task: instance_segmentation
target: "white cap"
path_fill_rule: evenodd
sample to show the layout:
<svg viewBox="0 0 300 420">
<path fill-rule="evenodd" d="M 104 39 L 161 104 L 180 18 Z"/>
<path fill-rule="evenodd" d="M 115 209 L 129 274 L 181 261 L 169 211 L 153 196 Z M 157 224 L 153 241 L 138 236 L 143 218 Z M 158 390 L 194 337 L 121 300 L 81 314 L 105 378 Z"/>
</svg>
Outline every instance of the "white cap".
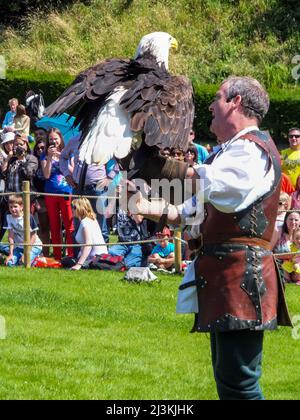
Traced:
<svg viewBox="0 0 300 420">
<path fill-rule="evenodd" d="M 15 133 L 13 132 L 9 132 L 2 134 L 1 139 L 2 137 L 2 141 L 1 143 L 2 145 L 9 142 L 14 141 L 15 137 Z"/>
</svg>

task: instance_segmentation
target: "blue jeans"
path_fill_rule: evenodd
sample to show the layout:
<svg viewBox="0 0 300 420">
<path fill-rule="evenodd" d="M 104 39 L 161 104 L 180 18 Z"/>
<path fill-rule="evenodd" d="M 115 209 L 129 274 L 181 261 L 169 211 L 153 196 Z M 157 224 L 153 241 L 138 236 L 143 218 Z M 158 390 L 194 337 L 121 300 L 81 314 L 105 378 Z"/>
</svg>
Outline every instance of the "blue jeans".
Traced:
<svg viewBox="0 0 300 420">
<path fill-rule="evenodd" d="M 137 244 L 133 245 L 119 245 L 118 244 L 111 246 L 109 249 L 109 254 L 113 256 L 122 256 L 124 257 L 124 261 L 127 268 L 136 267 L 141 267 L 143 254 L 142 255 L 142 250 L 141 246 Z"/>
<path fill-rule="evenodd" d="M 24 249 L 20 247 L 16 247 L 14 250 L 13 254 L 13 258 L 12 260 L 8 262 L 7 266 L 10 267 L 11 267 L 19 265 L 21 259 L 24 254 Z M 41 255 L 42 251 L 42 247 L 33 246 L 31 249 L 30 261 L 32 265 L 32 263 L 35 258 Z M 9 251 L 9 246 L 8 249 Z"/>
<path fill-rule="evenodd" d="M 106 219 L 103 214 L 99 214 L 97 210 L 97 200 L 95 199 L 91 199 L 90 201 L 93 209 L 96 214 L 98 223 L 101 229 L 104 241 L 107 243 L 109 242 L 109 233 Z M 100 191 L 96 189 L 96 185 L 92 185 L 88 186 L 85 186 L 82 195 L 86 195 L 90 196 L 101 197 L 105 192 L 106 194 L 106 189 Z M 77 231 L 78 227 L 76 222 L 75 227 L 75 231 Z M 75 195 L 79 194 L 78 191 L 74 191 Z"/>
</svg>

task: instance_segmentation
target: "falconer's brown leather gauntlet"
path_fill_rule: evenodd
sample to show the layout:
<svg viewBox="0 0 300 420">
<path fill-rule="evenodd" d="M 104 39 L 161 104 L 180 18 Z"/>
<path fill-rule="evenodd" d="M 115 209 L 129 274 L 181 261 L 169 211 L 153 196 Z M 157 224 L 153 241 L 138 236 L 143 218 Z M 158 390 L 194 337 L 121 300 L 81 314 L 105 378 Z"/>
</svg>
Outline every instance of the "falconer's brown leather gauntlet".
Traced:
<svg viewBox="0 0 300 420">
<path fill-rule="evenodd" d="M 174 179 L 178 179 L 183 182 L 186 178 L 189 165 L 184 162 L 180 162 L 176 160 L 157 155 L 156 157 L 151 157 L 146 161 L 144 166 L 140 169 L 138 173 L 138 177 L 145 180 L 150 185 L 152 179 L 167 179 L 170 181 Z"/>
</svg>

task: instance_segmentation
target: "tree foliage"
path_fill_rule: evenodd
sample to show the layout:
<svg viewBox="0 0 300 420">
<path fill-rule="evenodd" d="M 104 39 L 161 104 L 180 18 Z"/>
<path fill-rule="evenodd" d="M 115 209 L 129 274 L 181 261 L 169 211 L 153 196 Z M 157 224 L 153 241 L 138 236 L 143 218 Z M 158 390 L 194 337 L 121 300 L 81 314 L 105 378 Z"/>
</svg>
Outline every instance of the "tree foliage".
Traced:
<svg viewBox="0 0 300 420">
<path fill-rule="evenodd" d="M 89 0 L 49 0 L 46 3 L 45 0 L 16 0 L 10 1 L 4 0 L 0 0 L 0 24 L 10 24 L 10 25 L 14 22 L 18 24 L 25 16 L 29 14 L 38 10 L 50 10 L 55 9 L 60 10 L 72 4 L 77 3 L 89 3 Z"/>
</svg>

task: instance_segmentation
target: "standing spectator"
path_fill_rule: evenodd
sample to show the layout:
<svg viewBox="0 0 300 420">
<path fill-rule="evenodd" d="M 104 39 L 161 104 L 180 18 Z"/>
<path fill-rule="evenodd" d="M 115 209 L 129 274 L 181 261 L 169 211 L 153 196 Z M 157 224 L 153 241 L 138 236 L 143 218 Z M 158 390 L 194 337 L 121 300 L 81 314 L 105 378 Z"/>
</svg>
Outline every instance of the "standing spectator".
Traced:
<svg viewBox="0 0 300 420">
<path fill-rule="evenodd" d="M 10 111 L 7 112 L 4 119 L 2 126 L 4 132 L 8 132 L 13 131 L 14 127 L 14 118 L 16 115 L 16 111 L 17 107 L 19 104 L 18 99 L 14 98 L 13 98 L 9 100 Z"/>
<path fill-rule="evenodd" d="M 67 244 L 71 245 L 73 243 L 72 234 L 74 230 L 71 203 L 71 197 L 61 197 L 58 195 L 69 195 L 72 193 L 72 189 L 68 184 L 66 179 L 60 170 L 59 163 L 61 152 L 64 147 L 64 141 L 61 133 L 58 129 L 54 128 L 49 131 L 48 136 L 46 150 L 41 157 L 41 165 L 46 182 L 45 183 L 45 192 L 51 194 L 56 194 L 56 196 L 46 196 L 45 201 L 49 217 L 51 237 L 53 244 L 62 244 L 62 221 L 65 228 Z M 55 259 L 61 260 L 62 256 L 62 249 L 59 247 L 54 247 L 54 251 L 53 251 Z M 73 249 L 70 245 L 67 249 L 69 257 L 73 257 Z"/>
<path fill-rule="evenodd" d="M 160 149 L 160 154 L 165 157 L 167 158 L 171 157 L 171 148 L 167 147 L 165 148 L 161 150 Z"/>
<path fill-rule="evenodd" d="M 74 213 L 74 217 L 80 220 L 80 225 L 78 230 L 76 234 L 76 243 L 81 244 L 88 244 L 92 246 L 83 246 L 81 249 L 78 260 L 72 268 L 74 270 L 79 270 L 83 266 L 87 267 L 90 261 L 96 256 L 109 253 L 106 246 L 99 246 L 96 244 L 103 244 L 104 242 L 103 236 L 90 202 L 87 198 L 81 198 L 80 199 L 74 200 L 72 204 L 72 208 Z"/>
<path fill-rule="evenodd" d="M 48 134 L 46 130 L 42 128 L 38 127 L 35 126 L 34 129 L 34 133 L 33 131 L 34 137 L 35 143 L 36 143 L 40 140 L 44 140 L 46 143 L 48 135 Z"/>
<path fill-rule="evenodd" d="M 5 177 L 8 165 L 8 161 L 9 162 L 13 155 L 14 144 L 14 140 L 15 136 L 13 132 L 8 132 L 6 133 L 2 133 L 2 140 L 0 150 L 0 174 L 1 192 L 5 192 L 6 185 L 5 184 Z M 5 220 L 5 215 L 8 210 L 7 200 L 5 197 L 1 197 L 0 200 L 0 240 L 1 242 L 6 231 L 3 227 L 3 224 Z"/>
<path fill-rule="evenodd" d="M 40 230 L 39 234 L 43 244 L 50 244 L 50 237 L 49 224 L 50 226 L 49 218 L 44 196 L 39 196 L 37 193 L 38 197 L 36 201 L 37 204 L 35 208 L 38 216 Z M 43 193 L 45 192 L 45 184 L 46 180 L 43 174 L 43 171 L 41 166 L 41 162 L 40 157 L 45 153 L 46 147 L 46 138 L 45 140 L 40 137 L 36 142 L 33 152 L 34 156 L 39 160 L 38 168 L 34 177 L 33 182 L 36 191 Z M 49 247 L 43 247 L 43 254 L 45 257 L 49 257 Z"/>
<path fill-rule="evenodd" d="M 30 181 L 31 187 L 33 190 L 33 179 L 38 168 L 38 161 L 36 157 L 31 154 L 30 148 L 28 142 L 28 136 L 16 134 L 15 136 L 13 153 L 14 153 L 8 163 L 6 173 L 6 192 L 22 192 L 23 181 Z"/>
<path fill-rule="evenodd" d="M 191 129 L 189 137 L 189 142 L 192 147 L 193 145 L 197 148 L 198 152 L 198 164 L 203 164 L 209 155 L 209 153 L 207 149 L 201 145 L 195 142 L 195 136 L 196 138 L 195 131 Z"/>
<path fill-rule="evenodd" d="M 180 162 L 183 162 L 185 157 L 185 154 L 183 150 L 179 148 L 173 148 L 171 151 L 171 157 L 176 160 Z"/>
<path fill-rule="evenodd" d="M 290 195 L 294 192 L 295 192 L 295 188 L 292 183 L 290 177 L 284 173 L 282 173 L 282 180 L 281 187 L 281 191 L 286 193 Z"/>
<path fill-rule="evenodd" d="M 62 173 L 65 177 L 69 185 L 74 188 L 74 194 L 100 197 L 105 196 L 111 183 L 115 187 L 119 184 L 121 177 L 119 169 L 115 162 L 111 161 L 104 165 L 92 164 L 87 166 L 83 189 L 80 189 L 81 177 L 84 170 L 84 163 L 79 160 L 79 154 L 80 136 L 72 138 L 62 151 L 60 158 L 60 168 Z M 97 216 L 97 220 L 101 229 L 105 242 L 109 243 L 109 233 L 106 219 L 103 211 L 98 211 L 97 206 L 97 202 L 96 198 L 91 200 L 92 207 Z M 74 172 L 70 164 L 72 157 L 74 160 Z"/>
<path fill-rule="evenodd" d="M 14 118 L 14 131 L 20 134 L 24 134 L 28 136 L 29 136 L 30 132 L 30 120 L 29 116 L 26 115 L 26 110 L 24 106 L 22 105 L 18 105 L 16 109 L 16 114 Z"/>
<path fill-rule="evenodd" d="M 189 164 L 192 167 L 198 165 L 198 150 L 196 146 L 194 145 L 190 145 L 185 154 L 185 162 Z"/>
<path fill-rule="evenodd" d="M 288 135 L 288 139 L 290 147 L 287 149 L 282 150 L 281 154 L 282 164 L 282 170 L 285 174 L 289 176 L 291 180 L 294 187 L 296 187 L 296 181 L 300 173 L 300 129 L 296 127 L 289 129 Z"/>
<path fill-rule="evenodd" d="M 0 148 L 0 169 L 1 175 L 3 175 L 5 171 L 6 173 L 8 163 L 10 159 L 13 155 L 13 151 L 15 135 L 13 132 L 2 133 L 2 140 Z"/>
<path fill-rule="evenodd" d="M 23 244 L 25 239 L 24 230 L 24 225 L 23 204 L 22 197 L 14 195 L 9 197 L 8 204 L 10 213 L 6 217 L 6 225 L 3 227 L 8 230 L 9 253 L 6 259 L 6 266 L 12 266 L 19 265 L 24 262 L 24 246 L 20 245 Z M 32 215 L 30 221 L 30 239 L 31 251 L 30 258 L 32 263 L 34 259 L 40 255 L 42 251 L 41 242 L 37 234 L 38 227 Z"/>
</svg>

